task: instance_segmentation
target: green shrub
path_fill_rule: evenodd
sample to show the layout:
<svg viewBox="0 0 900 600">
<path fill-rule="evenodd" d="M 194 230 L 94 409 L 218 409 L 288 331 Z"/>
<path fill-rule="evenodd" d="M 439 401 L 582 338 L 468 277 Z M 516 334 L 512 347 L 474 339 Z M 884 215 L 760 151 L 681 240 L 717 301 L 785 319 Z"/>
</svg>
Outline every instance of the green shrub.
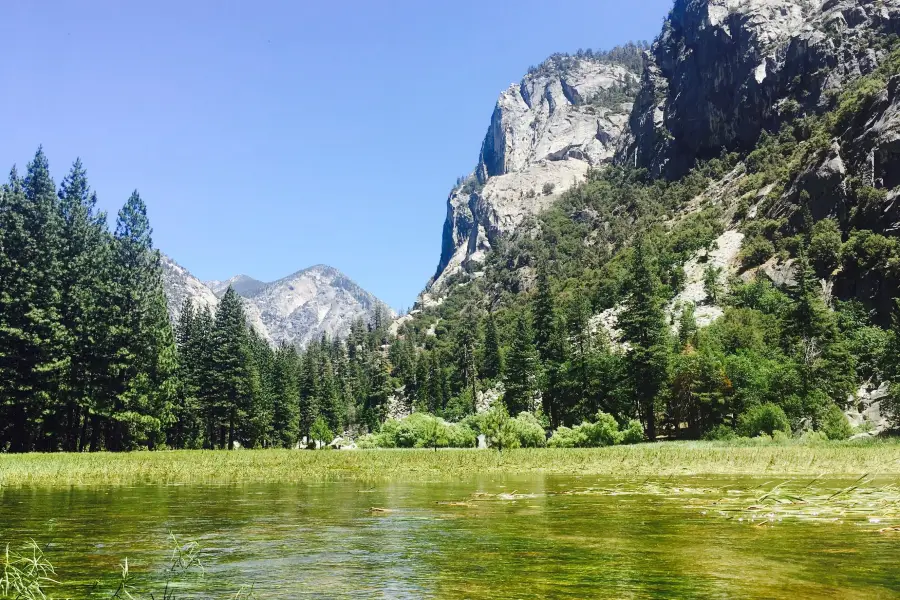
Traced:
<svg viewBox="0 0 900 600">
<path fill-rule="evenodd" d="M 831 404 L 825 413 L 820 430 L 823 433 L 831 440 L 847 440 L 853 433 L 853 428 L 849 421 L 839 407 L 835 404 Z"/>
<path fill-rule="evenodd" d="M 748 437 L 754 437 L 764 434 L 771 437 L 777 430 L 789 435 L 791 431 L 789 419 L 782 408 L 772 403 L 766 403 L 754 406 L 738 417 L 738 429 L 741 434 Z"/>
<path fill-rule="evenodd" d="M 800 439 L 801 443 L 812 444 L 823 442 L 829 439 L 827 435 L 821 431 L 806 431 L 801 435 Z"/>
<path fill-rule="evenodd" d="M 474 448 L 477 444 L 477 435 L 473 429 L 464 423 L 450 424 L 448 430 L 448 446 L 454 448 Z"/>
<path fill-rule="evenodd" d="M 516 418 L 512 419 L 513 429 L 521 447 L 544 447 L 546 444 L 546 436 L 544 428 L 534 413 L 522 411 Z"/>
<path fill-rule="evenodd" d="M 520 444 L 519 437 L 515 429 L 516 425 L 514 424 L 502 402 L 496 402 L 491 409 L 480 415 L 480 430 L 485 436 L 488 445 L 501 451 L 505 448 L 510 449 L 518 448 Z"/>
<path fill-rule="evenodd" d="M 745 242 L 740 252 L 740 257 L 741 263 L 744 268 L 748 268 L 760 265 L 770 258 L 775 252 L 774 244 L 769 240 L 761 236 L 757 236 L 750 239 Z"/>
<path fill-rule="evenodd" d="M 561 426 L 554 431 L 547 445 L 556 448 L 591 447 L 600 447 L 613 445 L 621 443 L 637 443 L 643 440 L 643 428 L 639 422 L 632 419 L 623 431 L 619 431 L 618 425 L 614 417 L 599 410 L 596 416 L 596 422 L 584 422 L 572 428 Z"/>
<path fill-rule="evenodd" d="M 572 448 L 581 446 L 581 442 L 579 426 L 574 429 L 564 426 L 559 426 L 553 433 L 548 441 L 547 445 L 552 448 Z"/>
<path fill-rule="evenodd" d="M 334 437 L 334 435 L 326 422 L 322 417 L 318 417 L 311 426 L 310 433 L 310 442 L 314 444 L 316 440 L 326 444 L 330 444 Z"/>
<path fill-rule="evenodd" d="M 640 422 L 636 420 L 630 420 L 625 428 L 621 433 L 621 444 L 636 444 L 645 441 L 644 430 Z"/>
<path fill-rule="evenodd" d="M 837 222 L 833 219 L 822 219 L 813 225 L 812 237 L 809 245 L 808 256 L 814 267 L 816 274 L 821 278 L 827 278 L 840 265 L 842 244 L 841 233 Z"/>
<path fill-rule="evenodd" d="M 357 439 L 357 447 L 365 449 L 374 448 L 402 448 L 475 447 L 478 438 L 469 421 L 452 424 L 438 417 L 425 413 L 415 412 L 401 420 L 388 419 L 381 427 L 378 433 L 365 435 Z"/>
<path fill-rule="evenodd" d="M 704 434 L 703 439 L 710 441 L 724 441 L 737 439 L 738 437 L 737 433 L 730 427 L 724 424 L 719 424 Z"/>
<path fill-rule="evenodd" d="M 613 445 L 619 443 L 621 439 L 621 435 L 618 430 L 618 424 L 613 416 L 601 411 L 596 414 L 596 421 L 593 423 L 583 423 L 582 426 L 584 432 L 586 445 L 588 447 L 599 447 Z"/>
</svg>

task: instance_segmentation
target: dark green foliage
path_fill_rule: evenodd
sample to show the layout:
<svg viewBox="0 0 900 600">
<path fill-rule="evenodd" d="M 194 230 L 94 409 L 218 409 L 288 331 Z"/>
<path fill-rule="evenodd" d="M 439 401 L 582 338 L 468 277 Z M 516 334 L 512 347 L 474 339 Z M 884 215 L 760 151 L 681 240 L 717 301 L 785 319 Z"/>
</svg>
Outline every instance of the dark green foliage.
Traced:
<svg viewBox="0 0 900 600">
<path fill-rule="evenodd" d="M 790 422 L 781 407 L 771 403 L 766 403 L 752 407 L 739 418 L 738 428 L 741 434 L 748 437 L 754 437 L 761 434 L 772 435 L 777 431 L 787 434 L 791 432 Z"/>
<path fill-rule="evenodd" d="M 820 430 L 831 440 L 844 440 L 850 437 L 853 433 L 853 428 L 845 415 L 837 405 L 831 404 L 825 413 Z"/>
<path fill-rule="evenodd" d="M 625 340 L 630 344 L 627 357 L 630 385 L 634 394 L 638 415 L 644 424 L 647 437 L 652 441 L 656 436 L 656 401 L 667 379 L 668 345 L 668 332 L 664 316 L 656 267 L 647 241 L 641 236 L 635 244 L 631 265 L 631 278 L 628 285 L 629 293 L 626 300 L 623 317 L 620 321 Z"/>
<path fill-rule="evenodd" d="M 506 366 L 504 401 L 509 412 L 514 413 L 531 410 L 537 386 L 538 368 L 538 358 L 533 339 L 533 333 L 529 320 L 529 315 L 523 310 L 516 316 L 516 324 Z"/>
<path fill-rule="evenodd" d="M 486 379 L 494 379 L 500 376 L 503 370 L 503 364 L 502 357 L 496 324 L 493 313 L 489 313 L 485 321 L 484 334 L 484 347 L 481 376 Z"/>
<path fill-rule="evenodd" d="M 818 278 L 828 278 L 839 265 L 841 261 L 842 243 L 840 230 L 837 222 L 833 219 L 824 219 L 814 224 L 809 247 L 809 257 Z"/>
</svg>

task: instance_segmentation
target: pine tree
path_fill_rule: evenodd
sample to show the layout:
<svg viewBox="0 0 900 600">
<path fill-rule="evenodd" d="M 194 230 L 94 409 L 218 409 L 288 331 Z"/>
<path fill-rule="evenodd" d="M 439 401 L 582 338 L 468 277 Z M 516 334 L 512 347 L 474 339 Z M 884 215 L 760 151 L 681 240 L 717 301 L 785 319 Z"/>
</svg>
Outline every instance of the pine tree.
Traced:
<svg viewBox="0 0 900 600">
<path fill-rule="evenodd" d="M 572 388 L 576 395 L 575 404 L 579 403 L 587 407 L 586 413 L 591 416 L 595 414 L 599 407 L 591 399 L 591 392 L 589 366 L 589 357 L 591 350 L 591 338 L 589 329 L 590 311 L 590 306 L 584 291 L 580 291 L 569 301 L 566 312 L 566 325 L 571 347 L 572 375 L 573 375 Z"/>
<path fill-rule="evenodd" d="M 274 401 L 273 416 L 274 439 L 276 444 L 282 447 L 291 448 L 296 444 L 299 438 L 299 420 L 300 392 L 298 379 L 299 357 L 295 348 L 288 345 L 282 345 L 275 354 L 273 385 L 273 397 Z"/>
<path fill-rule="evenodd" d="M 275 358 L 273 350 L 269 343 L 261 337 L 255 329 L 248 326 L 249 344 L 251 355 L 252 369 L 250 375 L 250 380 L 252 392 L 248 419 L 244 428 L 242 437 L 248 446 L 265 448 L 270 447 L 274 444 L 274 400 L 273 393 L 274 362 Z"/>
<path fill-rule="evenodd" d="M 175 330 L 175 338 L 178 351 L 178 377 L 179 387 L 176 401 L 173 410 L 174 422 L 170 427 L 167 434 L 167 443 L 174 448 L 199 448 L 203 438 L 202 415 L 200 404 L 201 385 L 200 378 L 203 367 L 200 336 L 204 333 L 200 330 L 202 318 L 199 311 L 195 311 L 191 298 L 185 298 Z"/>
<path fill-rule="evenodd" d="M 114 386 L 99 408 L 106 421 L 106 449 L 120 450 L 158 443 L 170 417 L 169 412 L 176 387 L 171 380 L 176 374 L 174 339 L 165 307 L 160 254 L 152 245 L 152 230 L 146 214 L 146 205 L 135 190 L 119 212 L 114 236 L 110 306 L 108 317 L 112 329 Z"/>
<path fill-rule="evenodd" d="M 510 414 L 517 414 L 522 411 L 531 410 L 537 383 L 538 367 L 538 359 L 537 352 L 534 346 L 533 335 L 528 314 L 524 310 L 517 314 L 515 331 L 506 366 L 504 401 Z"/>
<path fill-rule="evenodd" d="M 486 379 L 494 379 L 500 376 L 503 371 L 503 364 L 498 333 L 494 315 L 489 312 L 485 322 L 484 345 L 484 355 L 481 373 L 481 376 Z"/>
<path fill-rule="evenodd" d="M 430 353 L 430 363 L 428 367 L 428 411 L 435 414 L 444 409 L 446 404 L 445 388 L 443 363 L 441 353 L 436 349 Z"/>
<path fill-rule="evenodd" d="M 837 326 L 836 319 L 824 302 L 815 272 L 808 259 L 805 248 L 801 245 L 797 261 L 797 284 L 793 292 L 795 299 L 785 330 L 793 344 L 793 353 L 799 369 L 800 389 L 804 413 L 812 417 L 813 424 L 817 426 L 820 419 L 825 413 L 829 399 L 842 402 L 852 391 L 856 380 L 855 363 L 847 348 L 846 341 Z"/>
<path fill-rule="evenodd" d="M 697 327 L 695 315 L 695 307 L 694 303 L 689 301 L 685 303 L 680 314 L 678 330 L 678 340 L 680 348 L 684 348 L 689 344 L 691 344 L 697 331 Z"/>
<path fill-rule="evenodd" d="M 656 401 L 667 380 L 668 358 L 668 333 L 660 293 L 660 285 L 656 268 L 646 240 L 641 236 L 635 244 L 631 261 L 630 277 L 628 294 L 620 321 L 624 336 L 630 347 L 627 354 L 628 371 L 632 390 L 636 404 L 636 411 L 643 422 L 647 438 L 652 441 L 656 439 Z"/>
<path fill-rule="evenodd" d="M 546 358 L 544 362 L 543 405 L 543 409 L 550 421 L 551 427 L 555 428 L 562 423 L 570 409 L 565 402 L 567 386 L 566 377 L 566 363 L 569 353 L 569 345 L 565 334 L 566 330 L 565 323 L 560 316 L 553 325 L 552 333 L 546 348 Z"/>
<path fill-rule="evenodd" d="M 106 225 L 106 214 L 95 211 L 97 197 L 89 188 L 85 170 L 80 160 L 76 160 L 69 173 L 62 181 L 58 195 L 62 224 L 63 247 L 60 260 L 67 266 L 62 271 L 61 323 L 67 332 L 67 346 L 65 351 L 69 359 L 63 378 L 62 400 L 65 413 L 59 418 L 62 447 L 69 451 L 79 450 L 86 444 L 87 424 L 94 407 L 94 399 L 106 387 L 110 377 L 107 367 L 109 361 L 104 349 L 109 349 L 103 342 L 108 334 L 107 314 L 108 278 L 110 255 L 110 240 Z"/>
<path fill-rule="evenodd" d="M 68 335 L 61 321 L 61 303 L 63 236 L 55 188 L 49 172 L 46 156 L 40 147 L 29 165 L 24 182 L 13 172 L 4 194 L 4 209 L 0 214 L 0 332 L 0 403 L 3 421 L 6 425 L 0 445 L 8 442 L 11 451 L 46 450 L 54 449 L 57 420 L 62 411 L 61 385 L 68 363 L 65 351 L 68 344 Z"/>
<path fill-rule="evenodd" d="M 311 345 L 304 354 L 300 383 L 300 435 L 308 437 L 312 426 L 316 419 L 320 414 L 320 405 L 319 373 L 318 358 L 315 347 Z"/>
<path fill-rule="evenodd" d="M 455 347 L 456 354 L 455 358 L 456 368 L 459 378 L 459 391 L 467 391 L 471 394 L 472 412 L 475 412 L 475 404 L 477 393 L 477 369 L 476 364 L 477 328 L 477 321 L 471 309 L 464 312 L 463 324 L 457 331 Z"/>
<path fill-rule="evenodd" d="M 217 308 L 212 338 L 213 346 L 210 368 L 211 400 L 206 407 L 207 434 L 214 447 L 233 449 L 238 435 L 238 427 L 248 416 L 253 401 L 255 372 L 253 367 L 248 330 L 240 296 L 229 286 Z"/>
<path fill-rule="evenodd" d="M 537 275 L 537 289 L 533 304 L 533 315 L 535 339 L 535 345 L 542 361 L 547 361 L 549 356 L 551 340 L 553 338 L 556 321 L 554 302 L 548 274 L 546 262 L 542 261 L 538 264 Z"/>
</svg>

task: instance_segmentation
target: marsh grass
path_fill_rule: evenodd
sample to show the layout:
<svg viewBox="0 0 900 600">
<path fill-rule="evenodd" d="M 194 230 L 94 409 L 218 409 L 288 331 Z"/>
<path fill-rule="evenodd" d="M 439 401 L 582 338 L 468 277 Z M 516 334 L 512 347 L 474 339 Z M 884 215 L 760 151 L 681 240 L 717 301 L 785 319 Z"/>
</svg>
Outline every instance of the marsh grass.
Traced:
<svg viewBox="0 0 900 600">
<path fill-rule="evenodd" d="M 47 594 L 48 588 L 58 583 L 54 578 L 56 574 L 53 566 L 45 556 L 43 548 L 33 540 L 29 540 L 21 550 L 12 549 L 10 544 L 6 544 L 3 553 L 0 557 L 0 598 L 15 598 L 21 600 L 44 600 L 50 598 Z"/>
<path fill-rule="evenodd" d="M 499 452 L 491 450 L 419 450 L 415 449 L 332 451 L 255 450 L 239 451 L 169 451 L 120 453 L 0 455 L 0 486 L 48 486 L 73 485 L 112 486 L 145 484 L 294 483 L 329 480 L 444 480 L 483 475 L 511 475 L 537 473 L 568 475 L 603 475 L 613 477 L 694 475 L 811 476 L 825 474 L 836 477 L 858 476 L 864 473 L 900 474 L 900 442 L 891 439 L 809 444 L 792 443 L 668 442 L 588 449 L 522 449 Z"/>
<path fill-rule="evenodd" d="M 720 518 L 742 524 L 770 527 L 787 521 L 861 525 L 874 533 L 900 535 L 900 487 L 895 483 L 877 483 L 875 478 L 866 473 L 851 483 L 817 476 L 810 479 L 795 478 L 778 481 L 743 480 L 749 485 L 741 486 L 741 478 L 727 485 L 705 485 L 695 478 L 640 479 L 636 478 L 621 480 L 606 485 L 553 490 L 537 493 L 504 492 L 500 493 L 475 492 L 470 497 L 456 501 L 438 502 L 442 506 L 471 508 L 485 502 L 512 502 L 554 496 L 656 496 L 662 501 L 679 504 L 695 517 Z M 717 476 L 712 482 L 720 480 Z"/>
</svg>

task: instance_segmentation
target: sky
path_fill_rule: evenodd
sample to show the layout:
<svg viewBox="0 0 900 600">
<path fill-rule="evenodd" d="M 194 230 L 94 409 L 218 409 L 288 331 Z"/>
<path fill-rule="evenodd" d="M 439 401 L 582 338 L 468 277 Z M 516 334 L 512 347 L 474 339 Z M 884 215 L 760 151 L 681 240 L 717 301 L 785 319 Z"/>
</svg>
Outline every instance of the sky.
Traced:
<svg viewBox="0 0 900 600">
<path fill-rule="evenodd" d="M 447 196 L 456 178 L 473 170 L 498 94 L 551 54 L 587 48 L 604 49 L 632 40 L 653 40 L 672 0 L 512 1 L 254 1 L 11 0 L 5 3 L 0 26 L 0 82 L 0 168 L 23 167 L 42 144 L 58 184 L 76 157 L 81 157 L 102 209 L 113 216 L 135 188 L 146 202 L 156 245 L 202 280 L 223 279 L 242 273 L 268 282 L 315 264 L 331 264 L 396 309 L 410 307 L 438 265 Z"/>
</svg>

